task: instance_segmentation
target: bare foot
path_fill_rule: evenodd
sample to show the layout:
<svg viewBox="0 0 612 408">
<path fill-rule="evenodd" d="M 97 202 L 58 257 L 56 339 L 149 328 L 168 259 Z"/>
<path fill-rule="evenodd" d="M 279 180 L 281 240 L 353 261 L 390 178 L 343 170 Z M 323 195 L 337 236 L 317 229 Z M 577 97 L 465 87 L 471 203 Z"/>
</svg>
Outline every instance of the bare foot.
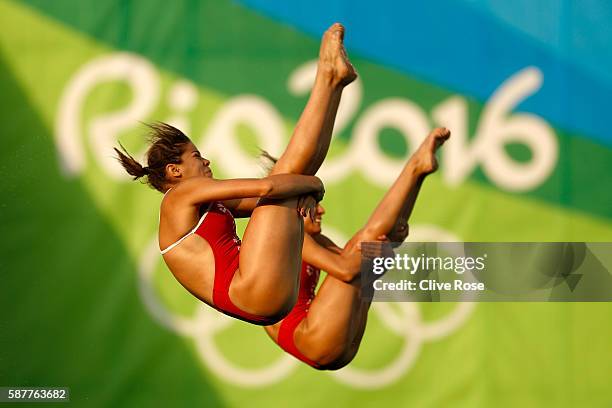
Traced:
<svg viewBox="0 0 612 408">
<path fill-rule="evenodd" d="M 450 136 L 450 131 L 445 128 L 436 128 L 430 132 L 430 133 L 410 159 L 417 174 L 422 175 L 427 175 L 436 171 L 438 167 L 438 163 L 435 154 L 437 150 Z"/>
<path fill-rule="evenodd" d="M 321 43 L 319 58 L 318 71 L 319 75 L 323 75 L 330 80 L 332 85 L 343 87 L 354 81 L 357 77 L 356 71 L 350 62 L 346 53 L 343 42 L 345 29 L 343 25 L 339 23 L 334 23 L 324 34 Z"/>
</svg>

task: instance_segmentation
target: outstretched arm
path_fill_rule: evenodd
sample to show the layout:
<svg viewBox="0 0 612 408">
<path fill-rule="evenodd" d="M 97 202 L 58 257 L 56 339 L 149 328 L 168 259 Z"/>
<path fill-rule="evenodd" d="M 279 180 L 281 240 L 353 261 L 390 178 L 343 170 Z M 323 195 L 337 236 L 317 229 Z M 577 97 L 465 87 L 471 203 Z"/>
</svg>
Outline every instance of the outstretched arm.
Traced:
<svg viewBox="0 0 612 408">
<path fill-rule="evenodd" d="M 259 202 L 259 197 L 250 197 L 248 198 L 244 198 L 227 200 L 223 201 L 223 205 L 231 211 L 232 215 L 236 218 L 246 218 L 250 217 L 253 211 L 257 206 Z"/>
<path fill-rule="evenodd" d="M 281 199 L 308 194 L 313 194 L 320 200 L 324 193 L 323 183 L 317 177 L 291 174 L 281 174 L 259 179 L 243 179 L 215 180 L 205 177 L 194 177 L 183 182 L 176 187 L 168 197 L 171 201 L 175 200 L 190 205 L 199 205 L 206 202 L 248 198 L 251 197 L 260 198 Z"/>
<path fill-rule="evenodd" d="M 305 233 L 302 254 L 303 261 L 326 272 L 330 275 L 344 282 L 349 282 L 359 273 L 361 261 L 361 257 L 357 254 L 345 254 L 330 240 L 324 236 L 319 236 L 313 237 Z"/>
</svg>

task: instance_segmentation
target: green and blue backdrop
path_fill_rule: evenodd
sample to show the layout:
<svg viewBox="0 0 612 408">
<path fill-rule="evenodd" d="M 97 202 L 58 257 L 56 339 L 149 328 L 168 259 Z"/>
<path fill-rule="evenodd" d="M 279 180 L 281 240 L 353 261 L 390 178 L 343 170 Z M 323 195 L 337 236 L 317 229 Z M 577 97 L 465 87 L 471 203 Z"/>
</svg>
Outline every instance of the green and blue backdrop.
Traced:
<svg viewBox="0 0 612 408">
<path fill-rule="evenodd" d="M 329 156 L 320 174 L 326 185 L 324 230 L 339 241 L 347 239 L 365 220 L 422 137 L 434 126 L 449 126 L 454 135 L 441 154 L 441 169 L 425 183 L 411 221 L 411 240 L 520 241 L 612 241 L 612 136 L 609 123 L 612 88 L 612 6 L 604 0 L 568 1 L 433 0 L 428 2 L 344 1 L 275 2 L 262 0 L 94 1 L 1 0 L 0 5 L 0 112 L 2 133 L 0 215 L 0 386 L 70 386 L 72 404 L 79 406 L 312 406 L 319 403 L 340 406 L 486 407 L 609 406 L 612 401 L 612 305 L 543 303 L 459 304 L 375 303 L 359 355 L 346 369 L 331 373 L 316 371 L 281 353 L 260 328 L 225 318 L 195 301 L 174 281 L 157 252 L 156 234 L 160 194 L 128 179 L 114 160 L 111 148 L 119 141 L 142 158 L 146 121 L 170 121 L 190 135 L 221 177 L 261 176 L 256 156 L 258 146 L 280 155 L 305 103 L 313 79 L 319 39 L 325 28 L 336 20 L 347 25 L 346 45 L 361 77 L 345 91 Z"/>
</svg>

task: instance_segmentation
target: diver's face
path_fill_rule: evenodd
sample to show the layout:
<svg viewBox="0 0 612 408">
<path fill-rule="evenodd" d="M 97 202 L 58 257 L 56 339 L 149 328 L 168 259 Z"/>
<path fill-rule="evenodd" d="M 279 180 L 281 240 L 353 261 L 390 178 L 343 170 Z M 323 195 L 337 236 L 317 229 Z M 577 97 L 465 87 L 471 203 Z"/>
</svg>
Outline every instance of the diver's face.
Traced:
<svg viewBox="0 0 612 408">
<path fill-rule="evenodd" d="M 185 150 L 181 156 L 181 162 L 178 166 L 181 170 L 183 179 L 198 176 L 202 176 L 212 178 L 213 176 L 212 171 L 209 166 L 210 165 L 210 161 L 202 157 L 199 151 L 193 143 L 188 143 L 185 148 Z"/>
<path fill-rule="evenodd" d="M 321 226 L 322 216 L 325 212 L 324 207 L 319 203 L 316 208 L 315 220 L 314 222 L 308 217 L 304 217 L 304 232 L 310 235 L 315 235 L 321 233 Z"/>
</svg>

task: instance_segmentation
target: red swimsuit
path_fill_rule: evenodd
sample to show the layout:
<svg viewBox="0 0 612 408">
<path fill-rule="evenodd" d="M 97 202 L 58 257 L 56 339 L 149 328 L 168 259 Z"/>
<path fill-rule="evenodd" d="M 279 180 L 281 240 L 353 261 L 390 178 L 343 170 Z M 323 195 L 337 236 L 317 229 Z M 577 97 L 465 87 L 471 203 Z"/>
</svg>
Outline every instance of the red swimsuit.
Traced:
<svg viewBox="0 0 612 408">
<path fill-rule="evenodd" d="M 300 278 L 300 284 L 297 303 L 287 316 L 282 320 L 278 334 L 278 343 L 280 347 L 290 354 L 309 365 L 316 368 L 320 366 L 317 363 L 309 359 L 298 350 L 294 342 L 294 332 L 296 328 L 307 315 L 309 310 L 310 305 L 315 295 L 315 290 L 319 280 L 320 270 L 302 261 L 302 268 Z"/>
<path fill-rule="evenodd" d="M 236 233 L 236 226 L 231 212 L 219 202 L 212 202 L 201 217 L 196 227 L 183 237 L 160 253 L 164 254 L 173 248 L 189 235 L 196 234 L 205 239 L 211 247 L 214 256 L 215 266 L 213 293 L 213 303 L 215 308 L 225 314 L 254 324 L 267 325 L 274 323 L 270 319 L 245 312 L 234 305 L 229 296 L 229 288 L 235 273 L 239 266 L 240 240 Z"/>
</svg>

